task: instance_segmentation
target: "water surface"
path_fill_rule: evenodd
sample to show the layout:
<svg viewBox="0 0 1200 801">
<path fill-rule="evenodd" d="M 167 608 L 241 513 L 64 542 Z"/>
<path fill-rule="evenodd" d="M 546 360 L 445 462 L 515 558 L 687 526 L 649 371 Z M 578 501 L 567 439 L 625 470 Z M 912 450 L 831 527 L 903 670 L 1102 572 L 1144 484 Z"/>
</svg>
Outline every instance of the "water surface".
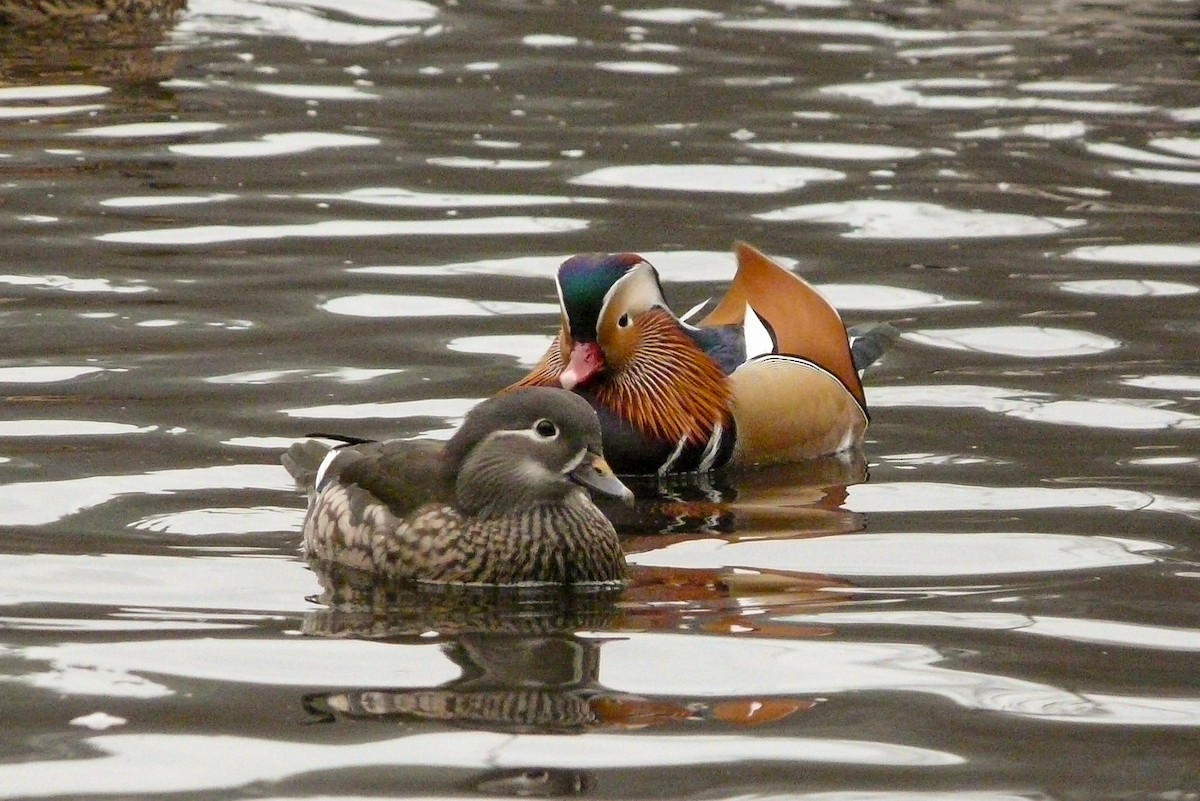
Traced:
<svg viewBox="0 0 1200 801">
<path fill-rule="evenodd" d="M 1191 2 L 881 4 L 838 0 L 660 5 L 195 0 L 170 33 L 93 49 L 5 31 L 0 99 L 0 336 L 0 695 L 0 798 L 169 796 L 184 799 L 521 795 L 624 797 L 876 799 L 1193 799 L 1200 790 L 1196 531 L 1200 530 L 1200 225 L 1196 213 L 1200 166 L 1199 22 Z M 447 436 L 472 404 L 524 374 L 558 324 L 552 271 L 573 252 L 640 251 L 658 266 L 678 312 L 719 293 L 733 272 L 732 240 L 750 240 L 817 284 L 853 323 L 890 320 L 903 336 L 865 379 L 873 416 L 862 458 L 637 487 L 638 506 L 614 512 L 633 565 L 634 585 L 616 602 L 528 598 L 516 609 L 456 596 L 416 601 L 310 571 L 297 554 L 303 502 L 276 459 L 289 442 L 316 428 L 366 436 Z"/>
</svg>

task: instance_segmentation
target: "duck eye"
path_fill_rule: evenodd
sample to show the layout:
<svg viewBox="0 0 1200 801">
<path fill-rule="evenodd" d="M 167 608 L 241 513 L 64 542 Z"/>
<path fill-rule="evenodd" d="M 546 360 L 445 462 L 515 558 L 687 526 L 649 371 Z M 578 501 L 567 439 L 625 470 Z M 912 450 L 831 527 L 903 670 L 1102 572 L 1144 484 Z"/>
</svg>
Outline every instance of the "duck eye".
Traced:
<svg viewBox="0 0 1200 801">
<path fill-rule="evenodd" d="M 628 328 L 631 324 L 632 320 L 630 315 L 627 312 L 618 319 L 617 323 L 618 327 L 623 328 Z"/>
<path fill-rule="evenodd" d="M 541 437 L 547 439 L 555 437 L 558 433 L 558 428 L 553 422 L 544 418 L 538 420 L 534 425 L 535 432 Z"/>
</svg>

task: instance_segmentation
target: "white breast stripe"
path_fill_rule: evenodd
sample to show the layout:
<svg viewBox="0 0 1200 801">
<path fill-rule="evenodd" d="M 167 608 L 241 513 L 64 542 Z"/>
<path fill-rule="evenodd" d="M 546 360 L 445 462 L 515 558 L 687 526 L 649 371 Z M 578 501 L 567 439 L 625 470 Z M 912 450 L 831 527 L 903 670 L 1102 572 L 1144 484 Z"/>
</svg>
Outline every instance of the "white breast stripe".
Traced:
<svg viewBox="0 0 1200 801">
<path fill-rule="evenodd" d="M 666 475 L 671 469 L 679 458 L 684 447 L 686 446 L 688 439 L 687 435 L 683 435 L 678 442 L 675 448 L 669 457 L 657 471 L 659 475 Z"/>
<path fill-rule="evenodd" d="M 541 436 L 531 429 L 525 428 L 520 429 L 503 429 L 489 433 L 484 439 L 485 441 L 497 438 L 520 437 L 530 440 L 536 443 L 541 443 L 557 439 L 557 434 L 549 438 Z"/>
<path fill-rule="evenodd" d="M 721 440 L 724 432 L 722 424 L 717 424 L 714 428 L 712 434 L 707 443 L 698 468 L 699 471 L 704 472 L 710 470 L 720 449 Z"/>
</svg>

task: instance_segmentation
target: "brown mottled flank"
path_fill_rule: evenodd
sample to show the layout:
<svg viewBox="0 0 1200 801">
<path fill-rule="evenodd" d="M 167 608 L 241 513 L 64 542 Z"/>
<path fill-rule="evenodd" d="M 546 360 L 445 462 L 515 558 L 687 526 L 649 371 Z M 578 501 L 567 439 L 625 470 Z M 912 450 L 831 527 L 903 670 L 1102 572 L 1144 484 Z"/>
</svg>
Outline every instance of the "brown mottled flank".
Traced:
<svg viewBox="0 0 1200 801">
<path fill-rule="evenodd" d="M 186 6 L 186 0 L 0 0 L 0 23 L 19 26 L 35 26 L 55 22 L 71 21 L 90 22 L 124 22 L 162 20 L 169 21 Z"/>
<path fill-rule="evenodd" d="M 469 517 L 447 504 L 425 504 L 402 520 L 370 493 L 355 485 L 332 484 L 323 490 L 309 509 L 304 528 L 304 549 L 308 558 L 339 563 L 394 579 L 449 583 L 515 584 L 528 582 L 567 583 L 623 581 L 623 553 L 615 535 L 596 537 L 596 533 L 612 526 L 580 489 L 566 503 L 531 507 L 515 515 L 486 520 Z"/>
</svg>

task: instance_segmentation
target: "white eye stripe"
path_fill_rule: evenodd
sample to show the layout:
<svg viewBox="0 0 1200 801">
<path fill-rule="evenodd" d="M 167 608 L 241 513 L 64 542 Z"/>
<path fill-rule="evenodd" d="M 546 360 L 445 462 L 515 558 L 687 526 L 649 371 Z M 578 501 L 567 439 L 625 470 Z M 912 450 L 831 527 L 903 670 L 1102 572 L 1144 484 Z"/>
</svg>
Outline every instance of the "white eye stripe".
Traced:
<svg viewBox="0 0 1200 801">
<path fill-rule="evenodd" d="M 627 270 L 609 289 L 605 294 L 598 317 L 598 322 L 605 319 L 618 292 L 624 295 L 622 302 L 624 307 L 642 311 L 657 306 L 667 307 L 657 277 L 657 272 L 653 266 L 645 261 L 641 261 Z"/>
<path fill-rule="evenodd" d="M 557 434 L 553 437 L 545 437 L 538 434 L 531 428 L 523 429 L 506 429 L 494 432 L 488 435 L 485 439 L 513 437 L 519 437 L 527 439 L 540 444 L 544 444 L 557 438 Z"/>
<path fill-rule="evenodd" d="M 564 467 L 561 472 L 564 474 L 570 473 L 580 466 L 587 456 L 587 448 L 582 448 Z"/>
</svg>

